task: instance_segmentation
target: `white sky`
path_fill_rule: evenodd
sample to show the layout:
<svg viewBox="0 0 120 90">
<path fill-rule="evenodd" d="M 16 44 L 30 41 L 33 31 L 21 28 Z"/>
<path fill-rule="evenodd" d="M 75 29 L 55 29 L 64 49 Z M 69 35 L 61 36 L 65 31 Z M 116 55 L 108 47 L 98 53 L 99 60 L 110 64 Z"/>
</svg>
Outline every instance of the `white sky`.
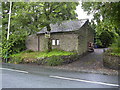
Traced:
<svg viewBox="0 0 120 90">
<path fill-rule="evenodd" d="M 92 13 L 91 15 L 87 15 L 87 12 L 86 12 L 81 8 L 81 2 L 78 3 L 80 3 L 77 7 L 76 10 L 77 15 L 78 13 L 78 19 L 89 19 L 91 22 L 91 20 L 93 17 Z"/>
</svg>

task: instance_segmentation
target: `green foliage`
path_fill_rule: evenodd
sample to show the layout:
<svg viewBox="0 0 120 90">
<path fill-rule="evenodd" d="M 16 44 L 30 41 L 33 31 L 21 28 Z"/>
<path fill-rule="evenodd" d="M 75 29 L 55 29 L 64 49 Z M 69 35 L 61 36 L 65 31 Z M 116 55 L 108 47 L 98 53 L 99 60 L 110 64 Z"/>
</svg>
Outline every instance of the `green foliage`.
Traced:
<svg viewBox="0 0 120 90">
<path fill-rule="evenodd" d="M 119 19 L 120 15 L 120 2 L 83 2 L 82 5 L 83 9 L 89 13 L 87 14 L 91 14 L 92 13 L 94 17 L 92 21 L 92 26 L 93 25 L 95 26 L 96 36 L 95 35 L 96 43 L 98 44 L 104 46 L 102 47 L 107 47 L 112 43 L 113 43 L 115 38 L 118 36 L 120 36 L 120 24 L 119 26 L 120 20 L 119 21 L 120 17 Z M 96 24 L 94 23 L 93 22 L 96 22 Z M 108 39 L 109 37 L 109 41 Z"/>
<path fill-rule="evenodd" d="M 111 55 L 116 56 L 120 56 L 120 53 L 111 53 Z"/>
<path fill-rule="evenodd" d="M 109 48 L 111 48 L 105 52 L 108 53 L 110 55 L 116 56 L 120 56 L 120 37 L 119 37 L 115 39 L 117 40 L 113 43 L 112 44 Z"/>
<path fill-rule="evenodd" d="M 111 48 L 112 51 L 111 52 L 112 55 L 116 55 L 120 56 L 120 37 L 118 37 L 115 42 L 115 43 L 112 44 L 110 48 Z"/>
<path fill-rule="evenodd" d="M 12 2 L 12 12 L 11 16 L 10 33 L 10 37 L 8 41 L 6 40 L 7 36 L 7 31 L 9 11 L 10 3 L 8 2 L 2 2 L 2 13 L 3 11 L 2 20 L 2 52 L 2 56 L 4 59 L 11 55 L 22 51 L 26 49 L 25 46 L 25 40 L 27 36 L 35 33 L 39 31 L 44 27 L 46 26 L 49 32 L 51 30 L 50 25 L 51 23 L 55 24 L 55 23 L 59 22 L 59 23 L 64 20 L 69 20 L 76 19 L 77 14 L 75 12 L 76 6 L 79 4 L 75 2 Z"/>
<path fill-rule="evenodd" d="M 14 54 L 10 56 L 11 60 L 10 62 L 13 63 L 13 62 L 17 63 L 21 63 L 23 60 L 23 59 L 27 58 L 34 59 L 42 58 L 46 58 L 54 56 L 58 56 L 59 57 L 60 56 L 73 55 L 76 53 L 70 52 L 59 50 L 55 50 L 57 49 L 53 50 L 50 52 L 45 52 L 47 51 L 43 52 L 34 52 L 30 50 L 25 51 L 15 54 Z M 18 61 L 18 59 L 19 59 L 19 60 Z M 54 60 L 54 62 L 55 62 L 55 61 Z"/>
<path fill-rule="evenodd" d="M 7 63 L 11 63 L 18 64 L 23 62 L 23 59 L 20 54 L 14 54 L 9 58 L 11 58 L 9 62 Z"/>
<path fill-rule="evenodd" d="M 21 35 L 19 32 L 19 35 L 15 32 L 10 35 L 10 39 L 8 40 L 6 40 L 6 36 L 5 38 L 3 34 L 2 39 L 2 54 L 3 58 L 9 58 L 5 56 L 7 55 L 5 54 L 9 53 L 7 54 L 11 55 L 15 53 L 19 53 L 21 51 L 26 49 L 25 44 L 25 40 L 27 35 L 25 33 L 21 33 Z M 4 31 L 3 32 L 4 34 Z"/>
<path fill-rule="evenodd" d="M 21 52 L 23 53 L 30 53 L 35 51 L 32 50 L 27 50 L 25 51 Z"/>
<path fill-rule="evenodd" d="M 102 32 L 99 36 L 99 38 L 101 42 L 103 47 L 108 47 L 111 43 L 112 45 L 112 43 L 114 39 L 113 33 L 112 33 L 108 31 L 106 31 Z"/>
<path fill-rule="evenodd" d="M 52 56 L 50 57 L 46 60 L 44 60 L 48 63 L 46 64 L 50 66 L 54 66 L 61 65 L 62 64 L 64 60 L 62 59 L 61 58 L 61 57 L 56 56 Z"/>
<path fill-rule="evenodd" d="M 48 51 L 42 52 L 41 52 L 37 55 L 35 56 L 38 57 L 45 57 L 58 56 L 69 55 L 73 55 L 75 53 L 71 52 L 70 52 L 59 50 L 54 49 L 50 52 L 46 52 Z"/>
<path fill-rule="evenodd" d="M 44 2 L 40 4 L 44 7 L 42 9 L 41 7 L 41 11 L 42 13 L 40 19 L 41 20 L 41 24 L 47 28 L 47 32 L 48 30 L 50 33 L 51 29 L 50 24 L 54 24 L 58 22 L 61 23 L 61 21 L 66 20 L 71 20 L 76 19 L 77 15 L 75 12 L 76 8 L 76 7 L 78 4 L 78 2 L 54 2 L 50 3 L 48 2 Z M 51 51 L 52 47 L 51 49 L 50 38 L 48 41 L 48 46 L 47 44 L 48 48 L 48 52 Z"/>
</svg>

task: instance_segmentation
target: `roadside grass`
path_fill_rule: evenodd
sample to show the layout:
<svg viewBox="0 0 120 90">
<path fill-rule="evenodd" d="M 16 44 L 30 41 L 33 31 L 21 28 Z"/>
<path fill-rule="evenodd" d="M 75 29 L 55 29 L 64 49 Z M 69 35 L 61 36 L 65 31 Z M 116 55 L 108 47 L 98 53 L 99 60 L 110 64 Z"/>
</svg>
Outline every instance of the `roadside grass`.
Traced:
<svg viewBox="0 0 120 90">
<path fill-rule="evenodd" d="M 55 50 L 53 50 L 50 52 L 45 51 L 43 52 L 37 52 L 29 51 L 31 50 L 21 52 L 16 54 L 14 54 L 10 56 L 11 60 L 10 59 L 9 63 L 19 64 L 17 63 L 22 63 L 24 59 L 27 59 L 28 61 L 32 60 L 33 63 L 35 60 L 35 59 L 40 58 L 46 58 L 50 57 L 50 59 L 52 59 L 47 61 L 51 64 L 49 65 L 59 65 L 57 64 L 52 64 L 55 62 L 56 63 L 57 60 L 58 62 L 58 57 L 56 56 L 62 56 L 73 55 L 76 53 L 72 52 L 71 52 L 59 50 L 53 49 Z"/>
<path fill-rule="evenodd" d="M 11 55 L 11 57 L 15 57 L 28 58 L 26 57 L 31 58 L 45 57 L 58 56 L 72 55 L 76 53 L 70 52 L 59 50 L 53 49 L 55 50 L 53 50 L 50 52 L 45 51 L 43 52 L 33 52 L 23 51 L 23 52 Z"/>
<path fill-rule="evenodd" d="M 53 49 L 55 50 L 50 51 L 52 52 L 46 52 L 48 51 L 44 52 L 37 53 L 39 54 L 35 56 L 36 58 L 39 57 L 47 57 L 56 56 L 60 56 L 73 55 L 75 53 L 71 52 L 70 52 L 59 50 Z"/>
</svg>

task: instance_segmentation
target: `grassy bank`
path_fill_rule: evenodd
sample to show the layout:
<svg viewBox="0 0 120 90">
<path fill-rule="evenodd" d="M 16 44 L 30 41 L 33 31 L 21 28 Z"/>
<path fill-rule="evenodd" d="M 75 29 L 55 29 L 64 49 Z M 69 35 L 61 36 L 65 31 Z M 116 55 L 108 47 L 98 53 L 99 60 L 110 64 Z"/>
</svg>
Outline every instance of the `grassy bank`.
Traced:
<svg viewBox="0 0 120 90">
<path fill-rule="evenodd" d="M 42 60 L 45 58 L 49 58 L 51 59 L 47 61 L 50 63 L 58 63 L 56 62 L 61 63 L 58 61 L 64 61 L 60 59 L 59 56 L 64 56 L 73 55 L 76 53 L 70 52 L 59 50 L 53 50 L 50 52 L 45 51 L 43 52 L 35 52 L 28 50 L 30 51 L 25 51 L 20 53 L 14 54 L 10 56 L 10 60 L 9 63 L 15 63 L 16 64 L 21 63 L 26 61 L 27 62 L 36 62 L 34 61 L 39 60 L 39 63 L 41 59 L 42 62 L 46 62 Z"/>
</svg>

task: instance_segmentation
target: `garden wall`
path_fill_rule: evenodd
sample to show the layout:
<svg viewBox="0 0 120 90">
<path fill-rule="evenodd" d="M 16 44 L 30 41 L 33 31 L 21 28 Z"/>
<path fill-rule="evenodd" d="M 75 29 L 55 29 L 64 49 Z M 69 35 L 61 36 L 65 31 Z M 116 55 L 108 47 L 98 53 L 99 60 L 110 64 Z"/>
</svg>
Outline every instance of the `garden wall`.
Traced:
<svg viewBox="0 0 120 90">
<path fill-rule="evenodd" d="M 108 68 L 118 70 L 120 70 L 120 56 L 118 56 L 110 55 L 105 53 L 103 59 L 103 65 Z"/>
</svg>

